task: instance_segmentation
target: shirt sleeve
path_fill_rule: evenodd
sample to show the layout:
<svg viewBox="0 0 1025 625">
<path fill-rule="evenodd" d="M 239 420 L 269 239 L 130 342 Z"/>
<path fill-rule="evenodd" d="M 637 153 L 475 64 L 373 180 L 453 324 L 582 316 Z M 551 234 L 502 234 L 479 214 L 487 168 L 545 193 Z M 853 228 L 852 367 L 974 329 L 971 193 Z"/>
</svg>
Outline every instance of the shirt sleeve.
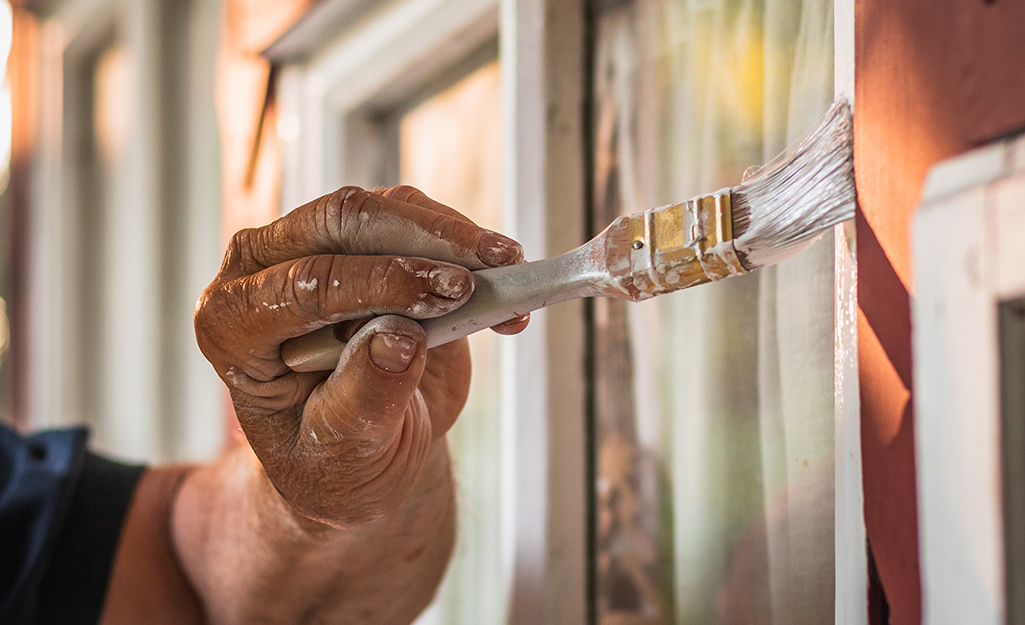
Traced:
<svg viewBox="0 0 1025 625">
<path fill-rule="evenodd" d="M 118 464 L 89 453 L 85 449 L 87 433 L 84 428 L 42 432 L 24 438 L 5 426 L 0 426 L 0 623 L 24 624 L 94 624 L 99 619 L 123 521 L 143 467 Z"/>
</svg>

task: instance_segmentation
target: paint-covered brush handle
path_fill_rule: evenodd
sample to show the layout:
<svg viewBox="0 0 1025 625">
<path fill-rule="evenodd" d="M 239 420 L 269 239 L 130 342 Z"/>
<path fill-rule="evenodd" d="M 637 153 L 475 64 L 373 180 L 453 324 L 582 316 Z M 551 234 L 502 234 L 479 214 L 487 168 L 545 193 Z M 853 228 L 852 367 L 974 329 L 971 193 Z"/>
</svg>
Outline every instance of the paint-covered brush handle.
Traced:
<svg viewBox="0 0 1025 625">
<path fill-rule="evenodd" d="M 603 247 L 595 241 L 563 255 L 523 264 L 474 271 L 474 292 L 466 303 L 454 311 L 439 317 L 419 321 L 426 331 L 428 348 L 438 346 L 553 304 L 577 298 L 608 294 L 609 290 Z M 334 369 L 346 343 L 336 338 L 333 326 L 329 326 L 310 334 L 286 341 L 281 348 L 281 355 L 287 365 L 295 371 L 317 371 Z"/>
<path fill-rule="evenodd" d="M 746 272 L 733 249 L 731 236 L 730 189 L 724 190 L 684 202 L 618 218 L 605 231 L 583 246 L 565 254 L 525 264 L 474 271 L 474 293 L 462 307 L 440 317 L 419 321 L 427 333 L 428 347 L 441 345 L 549 305 L 577 298 L 603 295 L 637 301 Z M 311 334 L 289 340 L 282 345 L 281 354 L 287 365 L 295 371 L 317 371 L 334 369 L 346 343 L 337 337 L 333 327 L 329 326 Z"/>
</svg>

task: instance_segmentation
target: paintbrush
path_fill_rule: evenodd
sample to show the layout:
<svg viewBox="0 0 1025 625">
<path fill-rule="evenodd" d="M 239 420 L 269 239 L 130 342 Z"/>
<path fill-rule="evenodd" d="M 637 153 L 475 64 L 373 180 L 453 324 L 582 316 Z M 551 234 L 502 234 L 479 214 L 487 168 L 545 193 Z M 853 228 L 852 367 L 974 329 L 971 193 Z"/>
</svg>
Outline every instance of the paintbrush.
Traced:
<svg viewBox="0 0 1025 625">
<path fill-rule="evenodd" d="M 734 187 L 617 219 L 593 240 L 568 253 L 535 262 L 474 271 L 474 293 L 461 308 L 439 317 L 420 321 L 427 334 L 427 347 L 441 345 L 541 308 L 575 298 L 605 296 L 636 301 L 745 273 L 783 261 L 807 247 L 829 227 L 854 217 L 854 188 L 851 115 L 847 102 L 838 99 L 805 139 Z M 332 325 L 282 344 L 283 360 L 296 372 L 334 369 L 345 344 Z"/>
</svg>

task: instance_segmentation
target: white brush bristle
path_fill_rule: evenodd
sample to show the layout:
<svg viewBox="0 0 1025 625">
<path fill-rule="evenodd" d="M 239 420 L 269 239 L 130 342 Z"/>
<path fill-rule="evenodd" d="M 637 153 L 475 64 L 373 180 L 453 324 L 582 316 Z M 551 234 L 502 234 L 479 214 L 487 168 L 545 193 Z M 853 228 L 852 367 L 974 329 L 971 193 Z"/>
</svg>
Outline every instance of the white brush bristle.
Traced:
<svg viewBox="0 0 1025 625">
<path fill-rule="evenodd" d="M 751 269 L 778 263 L 803 249 L 828 228 L 854 216 L 855 189 L 853 163 L 853 138 L 850 109 L 845 100 L 836 100 L 812 132 L 803 141 L 752 177 L 731 190 L 734 236 L 734 244 L 745 267 Z"/>
</svg>

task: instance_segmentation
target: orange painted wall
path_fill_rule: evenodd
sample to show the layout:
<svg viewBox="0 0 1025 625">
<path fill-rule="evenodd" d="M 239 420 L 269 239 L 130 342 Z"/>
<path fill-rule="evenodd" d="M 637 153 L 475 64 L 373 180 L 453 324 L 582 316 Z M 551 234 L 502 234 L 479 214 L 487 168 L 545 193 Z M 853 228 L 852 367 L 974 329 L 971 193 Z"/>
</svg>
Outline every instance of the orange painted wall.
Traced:
<svg viewBox="0 0 1025 625">
<path fill-rule="evenodd" d="M 926 174 L 933 163 L 1025 125 L 1025 3 L 1014 0 L 855 0 L 855 162 L 860 208 L 858 217 L 859 347 L 866 526 L 870 543 L 891 612 L 891 622 L 897 625 L 917 624 L 921 621 L 914 454 L 914 400 L 910 300 L 913 295 L 913 268 L 910 263 L 909 224 Z"/>
<path fill-rule="evenodd" d="M 7 62 L 7 75 L 11 91 L 12 119 L 17 121 L 12 125 L 10 166 L 0 219 L 0 266 L 3 272 L 0 281 L 3 285 L 10 328 L 8 352 L 4 357 L 8 362 L 26 362 L 29 351 L 24 336 L 31 321 L 25 295 L 28 291 L 28 232 L 29 224 L 28 201 L 31 185 L 30 170 L 35 142 L 36 115 L 39 106 L 36 79 L 36 58 L 33 52 L 37 44 L 38 25 L 33 15 L 19 6 L 24 2 L 14 2 L 11 49 Z M 28 385 L 26 368 L 8 366 L 0 380 L 4 402 L 0 407 L 0 414 L 16 425 L 24 426 L 27 417 Z"/>
<path fill-rule="evenodd" d="M 260 53 L 298 20 L 316 0 L 225 0 L 225 16 L 220 55 L 218 60 L 216 94 L 222 149 L 222 185 L 223 191 L 222 232 L 225 243 L 236 230 L 265 224 L 277 217 L 281 168 L 278 143 L 276 139 L 276 118 L 272 97 L 268 100 L 268 90 L 271 73 L 271 66 Z"/>
</svg>

